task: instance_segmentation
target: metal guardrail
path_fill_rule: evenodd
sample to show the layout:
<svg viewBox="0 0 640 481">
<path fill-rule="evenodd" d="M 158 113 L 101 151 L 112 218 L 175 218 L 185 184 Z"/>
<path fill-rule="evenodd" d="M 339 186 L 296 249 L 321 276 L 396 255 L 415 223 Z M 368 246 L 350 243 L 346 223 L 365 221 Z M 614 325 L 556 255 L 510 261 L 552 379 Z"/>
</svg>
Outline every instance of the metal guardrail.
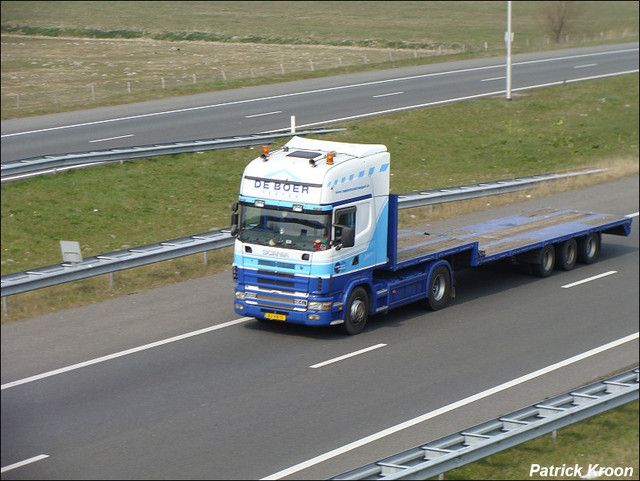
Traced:
<svg viewBox="0 0 640 481">
<path fill-rule="evenodd" d="M 399 196 L 399 208 L 402 209 L 423 206 L 440 203 L 462 200 L 466 200 L 478 197 L 508 193 L 529 188 L 534 184 L 542 182 L 581 175 L 597 173 L 607 169 L 597 169 L 572 172 L 538 175 L 490 182 L 466 185 L 456 187 L 408 193 Z"/>
<path fill-rule="evenodd" d="M 413 479 L 424 480 L 503 450 L 634 400 L 638 399 L 639 369 L 635 368 L 626 372 L 544 401 L 409 450 L 331 478 L 335 480 L 409 480 Z"/>
<path fill-rule="evenodd" d="M 233 245 L 235 238 L 230 235 L 230 228 L 176 239 L 85 258 L 80 263 L 63 263 L 2 276 L 1 281 L 1 293 L 2 297 L 109 273 L 208 251 Z"/>
<path fill-rule="evenodd" d="M 270 134 L 253 134 L 245 136 L 237 136 L 213 139 L 207 139 L 143 146 L 51 155 L 30 158 L 1 165 L 1 176 L 3 182 L 10 181 L 12 176 L 37 173 L 35 172 L 52 171 L 66 167 L 87 165 L 97 163 L 106 163 L 155 156 L 196 152 L 209 150 L 235 148 L 270 143 L 278 139 L 295 135 L 323 134 L 341 131 L 346 129 L 325 129 L 323 130 L 308 130 L 297 132 L 289 132 Z"/>
<path fill-rule="evenodd" d="M 1 296 L 6 300 L 7 296 L 95 276 L 212 250 L 233 245 L 234 239 L 230 234 L 230 228 L 227 228 L 181 238 L 85 258 L 81 263 L 63 263 L 10 274 L 1 277 Z M 541 175 L 505 180 L 404 194 L 399 196 L 399 209 L 430 205 L 516 191 L 531 187 L 538 183 L 572 176 L 596 173 L 602 170 L 591 170 L 578 172 Z"/>
</svg>

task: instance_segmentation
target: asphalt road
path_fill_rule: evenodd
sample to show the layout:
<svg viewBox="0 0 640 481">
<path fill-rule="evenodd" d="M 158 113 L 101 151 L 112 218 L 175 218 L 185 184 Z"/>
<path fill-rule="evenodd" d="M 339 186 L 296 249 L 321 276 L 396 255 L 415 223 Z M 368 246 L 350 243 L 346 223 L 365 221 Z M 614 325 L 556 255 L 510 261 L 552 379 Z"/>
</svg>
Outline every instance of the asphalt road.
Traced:
<svg viewBox="0 0 640 481">
<path fill-rule="evenodd" d="M 297 129 L 324 127 L 372 116 L 481 97 L 506 95 L 506 57 L 496 57 L 345 75 L 210 93 L 164 100 L 7 121 L 2 122 L 1 163 L 48 155 L 81 152 L 261 133 L 290 129 L 292 115 Z M 512 60 L 512 95 L 530 89 L 570 82 L 638 72 L 638 43 L 633 43 L 515 55 Z"/>
<path fill-rule="evenodd" d="M 634 178 L 490 210 L 425 226 L 430 233 L 545 206 L 636 216 L 630 237 L 604 236 L 601 261 L 540 279 L 500 266 L 464 271 L 458 275 L 457 296 L 447 309 L 431 313 L 415 305 L 372 318 L 363 333 L 349 338 L 330 328 L 310 328 L 277 323 L 265 325 L 249 319 L 238 319 L 232 308 L 232 278 L 227 272 L 2 326 L 1 479 L 192 479 L 327 478 L 590 382 L 638 363 L 638 177 Z M 635 339 L 454 409 L 454 402 L 635 333 Z M 442 408 L 442 414 L 400 430 L 400 424 Z M 609 275 L 572 287 L 562 287 L 605 273 Z M 342 360 L 335 359 L 363 350 L 367 350 Z"/>
</svg>

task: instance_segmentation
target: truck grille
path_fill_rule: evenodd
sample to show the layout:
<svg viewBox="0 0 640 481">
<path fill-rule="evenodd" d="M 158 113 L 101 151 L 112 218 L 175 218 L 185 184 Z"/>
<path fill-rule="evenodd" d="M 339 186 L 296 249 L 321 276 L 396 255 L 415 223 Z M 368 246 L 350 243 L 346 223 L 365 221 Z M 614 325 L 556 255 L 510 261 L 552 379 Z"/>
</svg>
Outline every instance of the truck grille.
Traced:
<svg viewBox="0 0 640 481">
<path fill-rule="evenodd" d="M 287 297 L 276 294 L 250 291 L 246 292 L 245 302 L 263 307 L 268 307 L 304 311 L 307 307 L 307 300 L 305 299 Z"/>
</svg>

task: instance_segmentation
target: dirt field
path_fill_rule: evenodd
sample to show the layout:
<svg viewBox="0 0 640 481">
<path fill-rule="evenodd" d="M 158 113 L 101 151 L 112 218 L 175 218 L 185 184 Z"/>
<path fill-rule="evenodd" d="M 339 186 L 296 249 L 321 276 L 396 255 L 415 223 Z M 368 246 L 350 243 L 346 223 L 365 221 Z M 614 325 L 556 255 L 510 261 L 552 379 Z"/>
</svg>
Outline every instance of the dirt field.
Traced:
<svg viewBox="0 0 640 481">
<path fill-rule="evenodd" d="M 68 105 L 98 102 L 113 97 L 128 97 L 145 91 L 167 89 L 214 82 L 223 83 L 246 78 L 274 76 L 367 64 L 387 62 L 446 53 L 441 51 L 335 47 L 327 46 L 278 45 L 184 41 L 172 42 L 147 39 L 88 39 L 31 37 L 2 35 L 2 110 L 38 108 L 59 104 L 61 109 Z"/>
</svg>

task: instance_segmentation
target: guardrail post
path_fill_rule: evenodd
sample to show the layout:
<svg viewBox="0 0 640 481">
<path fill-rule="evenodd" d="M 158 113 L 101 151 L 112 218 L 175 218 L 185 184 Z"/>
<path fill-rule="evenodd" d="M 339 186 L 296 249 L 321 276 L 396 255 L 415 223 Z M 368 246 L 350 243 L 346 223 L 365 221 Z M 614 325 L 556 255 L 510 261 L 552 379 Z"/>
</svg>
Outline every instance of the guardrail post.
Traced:
<svg viewBox="0 0 640 481">
<path fill-rule="evenodd" d="M 2 297 L 3 309 L 4 316 L 7 317 L 8 315 L 7 301 L 7 297 Z"/>
</svg>

